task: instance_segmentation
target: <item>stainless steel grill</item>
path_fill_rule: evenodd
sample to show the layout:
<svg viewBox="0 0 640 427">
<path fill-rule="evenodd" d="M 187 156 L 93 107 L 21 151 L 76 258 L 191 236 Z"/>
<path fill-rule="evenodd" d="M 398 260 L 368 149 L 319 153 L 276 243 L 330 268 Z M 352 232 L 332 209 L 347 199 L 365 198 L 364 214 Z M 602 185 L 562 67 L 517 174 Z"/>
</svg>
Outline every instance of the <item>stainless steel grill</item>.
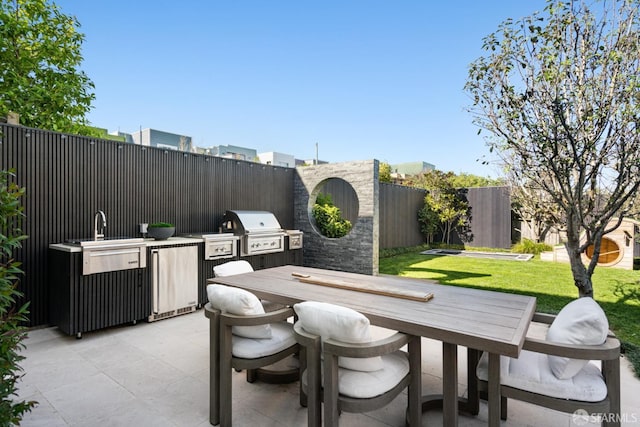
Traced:
<svg viewBox="0 0 640 427">
<path fill-rule="evenodd" d="M 273 213 L 265 211 L 227 210 L 223 218 L 223 231 L 231 232 L 240 238 L 240 255 L 245 256 L 281 252 L 285 250 L 284 240 L 285 232 Z"/>
</svg>

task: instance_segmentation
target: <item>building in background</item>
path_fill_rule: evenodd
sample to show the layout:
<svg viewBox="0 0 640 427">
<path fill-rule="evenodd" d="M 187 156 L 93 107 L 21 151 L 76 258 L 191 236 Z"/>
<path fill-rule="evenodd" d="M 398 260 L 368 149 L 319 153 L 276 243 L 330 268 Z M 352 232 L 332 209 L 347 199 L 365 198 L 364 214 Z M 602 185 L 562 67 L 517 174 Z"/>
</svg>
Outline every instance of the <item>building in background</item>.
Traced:
<svg viewBox="0 0 640 427">
<path fill-rule="evenodd" d="M 192 137 L 148 128 L 132 133 L 131 136 L 134 144 L 181 151 L 193 152 Z"/>
<path fill-rule="evenodd" d="M 406 183 L 409 178 L 416 176 L 422 173 L 435 170 L 435 165 L 426 162 L 420 161 L 418 162 L 412 162 L 390 165 L 391 171 L 391 178 L 394 183 L 398 184 L 402 184 Z"/>
<path fill-rule="evenodd" d="M 118 130 L 119 131 L 112 131 L 107 134 L 111 136 L 109 137 L 117 138 L 122 141 L 124 142 L 133 144 L 134 142 L 132 135 L 129 133 L 122 132 Z M 112 138 L 107 138 L 110 139 Z"/>
<path fill-rule="evenodd" d="M 410 162 L 392 165 L 390 165 L 392 174 L 394 173 L 402 175 L 418 175 L 424 172 L 435 170 L 435 165 L 425 162 L 419 162 Z"/>
<path fill-rule="evenodd" d="M 270 165 L 277 166 L 288 167 L 292 168 L 296 166 L 296 160 L 293 155 L 275 152 L 266 152 L 258 154 L 258 156 L 260 163 Z"/>
<path fill-rule="evenodd" d="M 107 129 L 105 128 L 101 128 L 93 126 L 89 126 L 89 128 L 93 130 L 96 134 L 97 137 L 113 141 L 125 142 L 127 140 L 123 136 L 111 133 L 108 133 Z"/>
<path fill-rule="evenodd" d="M 257 151 L 254 149 L 230 145 L 222 145 L 209 148 L 206 153 L 207 154 L 214 156 L 239 160 L 253 161 L 257 161 L 258 157 Z"/>
</svg>

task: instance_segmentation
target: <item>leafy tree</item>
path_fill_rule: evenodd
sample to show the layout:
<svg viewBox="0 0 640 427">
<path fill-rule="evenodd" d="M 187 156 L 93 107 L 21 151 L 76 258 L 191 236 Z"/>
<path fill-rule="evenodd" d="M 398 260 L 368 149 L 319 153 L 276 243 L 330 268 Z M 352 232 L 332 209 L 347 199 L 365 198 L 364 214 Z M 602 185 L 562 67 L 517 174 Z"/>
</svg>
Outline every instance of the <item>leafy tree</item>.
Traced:
<svg viewBox="0 0 640 427">
<path fill-rule="evenodd" d="M 466 195 L 467 189 L 458 189 L 454 187 L 453 182 L 454 172 L 449 172 L 445 173 L 437 170 L 433 170 L 420 175 L 418 179 L 420 187 L 428 191 L 425 197 L 425 207 L 419 213 L 419 218 L 423 232 L 430 229 L 428 225 L 425 225 L 425 221 L 430 220 L 433 216 L 436 212 L 441 230 L 443 242 L 449 244 L 451 232 L 456 230 L 463 241 L 469 241 L 473 238 L 470 232 L 470 207 Z"/>
<path fill-rule="evenodd" d="M 488 187 L 502 186 L 506 185 L 505 180 L 501 178 L 494 179 L 489 177 L 484 177 L 468 173 L 460 173 L 460 174 L 452 176 L 451 181 L 452 185 L 456 188 L 465 188 Z"/>
<path fill-rule="evenodd" d="M 76 18 L 64 15 L 56 5 L 48 0 L 0 0 L 0 117 L 5 117 L 10 111 L 20 114 L 20 123 L 25 126 L 64 132 L 92 135 L 95 131 L 87 126 L 85 115 L 89 112 L 95 96 L 92 91 L 94 85 L 79 67 L 83 59 L 81 55 L 81 45 L 85 36 L 78 31 L 79 24 Z"/>
<path fill-rule="evenodd" d="M 11 181 L 12 173 L 8 171 L 0 171 L 0 400 L 0 426 L 18 425 L 24 413 L 29 411 L 37 403 L 30 401 L 15 401 L 17 390 L 16 384 L 20 377 L 21 368 L 17 363 L 25 358 L 19 354 L 19 350 L 24 348 L 23 340 L 26 336 L 26 327 L 22 326 L 27 320 L 28 310 L 28 303 L 16 308 L 17 301 L 23 296 L 17 289 L 18 278 L 22 273 L 19 262 L 13 261 L 12 256 L 13 251 L 21 246 L 21 241 L 27 238 L 19 228 L 23 210 L 19 200 L 24 194 L 24 190 Z"/>
<path fill-rule="evenodd" d="M 379 165 L 379 182 L 386 183 L 390 183 L 392 182 L 391 175 L 391 165 L 387 163 L 383 162 L 382 161 Z"/>
<path fill-rule="evenodd" d="M 489 131 L 487 143 L 508 168 L 512 181 L 523 187 L 534 181 L 549 201 L 559 207 L 552 219 L 554 224 L 566 234 L 566 245 L 574 280 L 580 296 L 593 296 L 592 275 L 599 257 L 602 236 L 616 228 L 630 209 L 628 202 L 640 185 L 640 140 L 638 126 L 640 103 L 640 41 L 638 0 L 597 1 L 593 2 L 548 0 L 545 10 L 516 21 L 509 19 L 502 23 L 497 31 L 484 39 L 483 49 L 488 52 L 470 65 L 466 89 L 473 99 L 472 113 L 478 126 Z M 583 264 L 581 254 L 593 243 L 594 253 L 588 265 Z M 618 221 L 608 225 L 617 216 Z"/>
<path fill-rule="evenodd" d="M 440 223 L 440 219 L 437 212 L 432 208 L 430 204 L 426 203 L 418 212 L 418 220 L 420 224 L 421 233 L 422 232 L 426 239 L 426 244 L 431 244 L 434 242 L 434 238 L 435 234 L 439 227 Z"/>
</svg>

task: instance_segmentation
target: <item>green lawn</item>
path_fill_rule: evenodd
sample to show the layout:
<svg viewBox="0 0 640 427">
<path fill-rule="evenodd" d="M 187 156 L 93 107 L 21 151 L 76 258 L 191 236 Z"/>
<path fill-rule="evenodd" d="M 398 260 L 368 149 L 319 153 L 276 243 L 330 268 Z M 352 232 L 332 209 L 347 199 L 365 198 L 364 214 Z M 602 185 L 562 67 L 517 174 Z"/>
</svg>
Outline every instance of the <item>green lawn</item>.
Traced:
<svg viewBox="0 0 640 427">
<path fill-rule="evenodd" d="M 555 314 L 567 303 L 578 297 L 578 292 L 573 282 L 569 264 L 541 261 L 537 257 L 527 262 L 424 255 L 413 252 L 380 259 L 380 273 L 417 278 L 433 279 L 442 284 L 477 288 L 530 295 L 537 297 L 537 311 Z M 611 328 L 622 342 L 628 357 L 634 364 L 636 375 L 640 376 L 640 271 L 634 271 L 597 267 L 593 277 L 595 300 L 601 305 L 608 317 Z"/>
</svg>

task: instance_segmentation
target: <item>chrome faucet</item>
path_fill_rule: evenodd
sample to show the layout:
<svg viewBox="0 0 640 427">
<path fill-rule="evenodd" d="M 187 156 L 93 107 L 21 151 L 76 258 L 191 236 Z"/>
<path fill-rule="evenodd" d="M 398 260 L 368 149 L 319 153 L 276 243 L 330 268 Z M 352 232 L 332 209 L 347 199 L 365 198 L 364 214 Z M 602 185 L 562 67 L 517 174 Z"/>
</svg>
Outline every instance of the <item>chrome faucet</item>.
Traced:
<svg viewBox="0 0 640 427">
<path fill-rule="evenodd" d="M 95 215 L 94 230 L 94 240 L 100 240 L 104 239 L 104 235 L 106 227 L 107 227 L 106 216 L 102 210 L 98 210 Z M 99 226 L 101 231 L 99 234 Z"/>
</svg>

